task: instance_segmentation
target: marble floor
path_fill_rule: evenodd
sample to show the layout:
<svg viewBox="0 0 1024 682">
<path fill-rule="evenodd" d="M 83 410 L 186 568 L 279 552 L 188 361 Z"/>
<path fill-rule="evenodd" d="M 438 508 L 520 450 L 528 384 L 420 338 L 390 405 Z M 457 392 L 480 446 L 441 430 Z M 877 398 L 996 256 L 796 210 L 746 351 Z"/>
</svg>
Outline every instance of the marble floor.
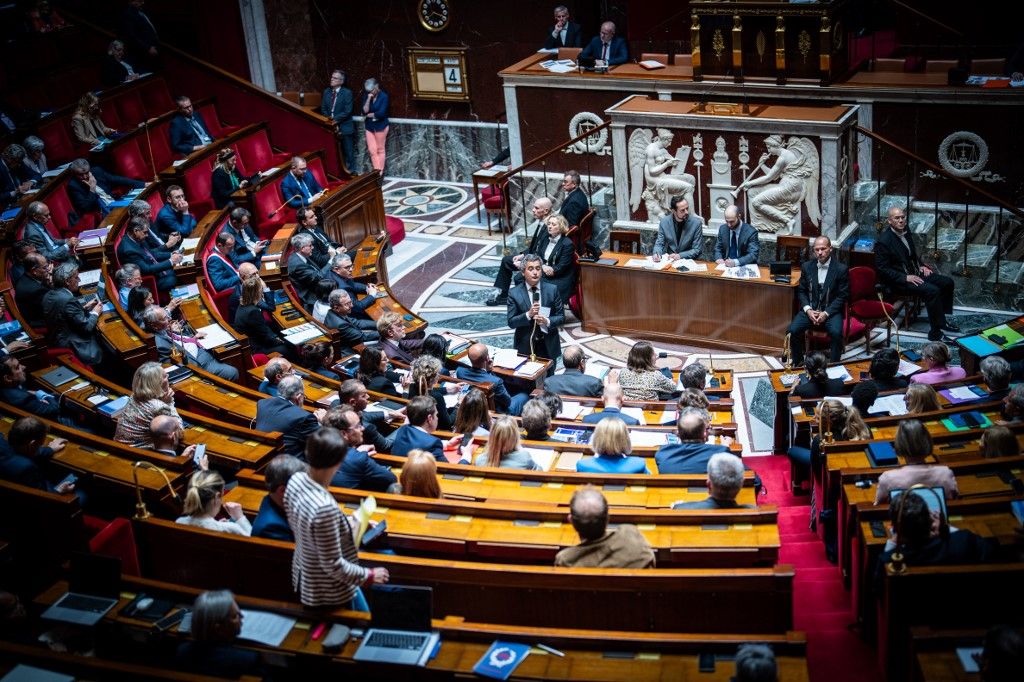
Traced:
<svg viewBox="0 0 1024 682">
<path fill-rule="evenodd" d="M 501 261 L 503 238 L 495 220 L 490 234 L 482 209 L 478 216 L 470 185 L 389 177 L 383 188 L 386 213 L 404 219 L 407 235 L 388 259 L 388 269 L 395 296 L 429 322 L 431 331 L 449 331 L 501 348 L 512 346 L 512 334 L 507 325 L 504 307 L 488 307 L 484 302 L 496 292 L 492 283 Z M 758 454 L 770 451 L 774 401 L 764 401 L 764 380 L 769 369 L 782 367 L 777 357 L 656 342 L 655 350 L 666 355 L 658 361 L 661 366 L 678 369 L 692 362 L 733 370 L 736 378 L 736 418 L 741 427 L 738 432 L 745 454 Z M 614 367 L 623 367 L 630 347 L 638 339 L 585 332 L 567 308 L 567 322 L 561 330 L 562 345 L 579 344 L 591 361 Z M 956 308 L 954 317 L 965 334 L 1011 317 L 1006 313 L 979 309 Z M 899 333 L 900 348 L 917 348 L 927 343 L 927 322 L 921 317 Z M 848 346 L 843 360 L 866 356 L 863 338 Z M 874 348 L 885 342 L 885 327 L 872 330 Z M 522 231 L 503 237 L 513 249 L 519 246 L 523 237 Z M 554 197 L 556 208 L 561 197 Z"/>
</svg>

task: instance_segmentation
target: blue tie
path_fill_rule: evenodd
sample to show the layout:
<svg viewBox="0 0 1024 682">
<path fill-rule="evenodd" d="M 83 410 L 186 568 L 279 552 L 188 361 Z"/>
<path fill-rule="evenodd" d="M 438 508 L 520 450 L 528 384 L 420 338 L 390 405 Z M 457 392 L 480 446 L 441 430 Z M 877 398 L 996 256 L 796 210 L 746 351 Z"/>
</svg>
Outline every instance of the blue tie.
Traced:
<svg viewBox="0 0 1024 682">
<path fill-rule="evenodd" d="M 728 253 L 728 258 L 732 260 L 738 260 L 738 255 L 737 230 L 730 229 L 730 243 Z"/>
</svg>

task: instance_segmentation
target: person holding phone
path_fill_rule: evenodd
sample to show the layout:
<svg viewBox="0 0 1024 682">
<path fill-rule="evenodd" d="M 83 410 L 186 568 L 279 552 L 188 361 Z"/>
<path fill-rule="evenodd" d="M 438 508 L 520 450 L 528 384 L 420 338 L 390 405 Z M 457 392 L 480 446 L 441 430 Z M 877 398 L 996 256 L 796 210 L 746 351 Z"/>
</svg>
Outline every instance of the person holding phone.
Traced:
<svg viewBox="0 0 1024 682">
<path fill-rule="evenodd" d="M 76 479 L 73 475 L 55 479 L 47 470 L 53 455 L 66 447 L 67 441 L 61 438 L 55 438 L 45 445 L 47 426 L 36 417 L 23 417 L 13 423 L 6 439 L 0 436 L 0 479 L 35 489 L 62 494 L 76 493 L 75 483 Z"/>
<path fill-rule="evenodd" d="M 223 478 L 218 472 L 198 471 L 191 477 L 183 508 L 184 515 L 176 519 L 176 523 L 199 527 L 204 529 L 249 537 L 251 533 L 251 524 L 245 516 L 240 504 L 236 502 L 226 502 L 223 498 L 225 483 Z M 231 520 L 218 520 L 217 517 L 223 511 Z"/>
</svg>

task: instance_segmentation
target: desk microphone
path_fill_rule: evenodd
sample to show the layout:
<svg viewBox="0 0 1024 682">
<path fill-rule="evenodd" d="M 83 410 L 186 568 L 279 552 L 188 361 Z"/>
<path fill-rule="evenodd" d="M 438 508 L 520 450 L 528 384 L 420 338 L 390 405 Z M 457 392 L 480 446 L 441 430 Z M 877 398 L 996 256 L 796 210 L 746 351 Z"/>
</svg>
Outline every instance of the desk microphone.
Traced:
<svg viewBox="0 0 1024 682">
<path fill-rule="evenodd" d="M 287 199 L 279 206 L 268 214 L 267 218 L 272 218 L 281 210 L 292 200 L 296 198 L 302 198 L 302 194 L 295 194 Z"/>
<path fill-rule="evenodd" d="M 887 305 L 883 298 L 883 285 L 876 283 L 875 288 L 878 299 L 880 303 L 881 309 L 886 318 L 895 328 L 897 354 L 901 353 L 899 334 L 899 328 L 895 321 L 890 317 L 887 311 Z M 868 336 L 868 341 L 870 340 Z"/>
<path fill-rule="evenodd" d="M 534 348 L 534 341 L 538 326 L 537 318 L 536 315 L 533 319 L 533 326 L 530 338 L 531 361 L 536 361 L 536 356 Z M 539 281 L 532 293 L 532 304 L 540 304 Z"/>
</svg>

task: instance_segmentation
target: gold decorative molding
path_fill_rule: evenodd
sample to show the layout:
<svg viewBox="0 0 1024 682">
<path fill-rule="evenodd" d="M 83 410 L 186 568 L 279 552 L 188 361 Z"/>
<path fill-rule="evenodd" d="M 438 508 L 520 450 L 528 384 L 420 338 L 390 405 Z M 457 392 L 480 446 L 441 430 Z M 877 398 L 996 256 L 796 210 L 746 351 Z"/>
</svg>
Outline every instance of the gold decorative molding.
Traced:
<svg viewBox="0 0 1024 682">
<path fill-rule="evenodd" d="M 695 75 L 699 75 L 701 63 L 701 52 L 700 48 L 701 40 L 701 32 L 700 17 L 696 14 L 691 14 L 691 62 Z"/>
<path fill-rule="evenodd" d="M 733 26 L 731 31 L 732 47 L 732 65 L 737 74 L 741 74 L 743 64 L 742 35 L 742 20 L 739 14 L 733 15 Z"/>
<path fill-rule="evenodd" d="M 775 63 L 777 71 L 781 77 L 785 72 L 786 68 L 785 33 L 785 21 L 784 16 L 780 15 L 776 17 L 775 40 Z"/>
<path fill-rule="evenodd" d="M 810 52 L 811 46 L 811 39 L 807 30 L 802 30 L 798 37 L 798 50 L 801 54 L 803 63 L 806 64 L 807 58 Z"/>
<path fill-rule="evenodd" d="M 764 55 L 766 50 L 766 38 L 763 30 L 759 30 L 755 38 L 755 47 L 759 57 L 759 62 L 763 64 Z"/>
<path fill-rule="evenodd" d="M 724 39 L 722 31 L 720 28 L 716 28 L 712 37 L 712 49 L 718 61 L 720 62 L 725 49 Z"/>
</svg>

